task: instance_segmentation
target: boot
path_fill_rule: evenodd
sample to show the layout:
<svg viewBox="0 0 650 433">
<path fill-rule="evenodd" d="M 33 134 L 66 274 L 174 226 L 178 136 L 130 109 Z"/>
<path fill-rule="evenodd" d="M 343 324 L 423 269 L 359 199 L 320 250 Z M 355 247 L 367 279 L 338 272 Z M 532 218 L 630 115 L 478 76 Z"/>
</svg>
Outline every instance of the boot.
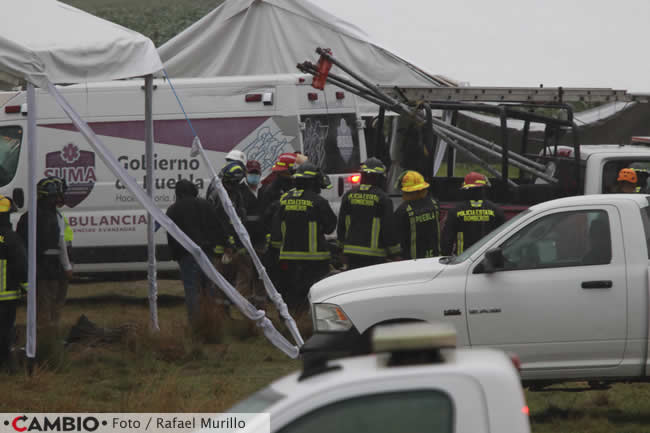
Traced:
<svg viewBox="0 0 650 433">
<path fill-rule="evenodd" d="M 18 373 L 19 372 L 19 368 L 17 356 L 17 353 L 14 347 L 12 347 L 9 352 L 6 362 L 6 369 L 8 374 L 10 375 L 14 375 Z"/>
</svg>

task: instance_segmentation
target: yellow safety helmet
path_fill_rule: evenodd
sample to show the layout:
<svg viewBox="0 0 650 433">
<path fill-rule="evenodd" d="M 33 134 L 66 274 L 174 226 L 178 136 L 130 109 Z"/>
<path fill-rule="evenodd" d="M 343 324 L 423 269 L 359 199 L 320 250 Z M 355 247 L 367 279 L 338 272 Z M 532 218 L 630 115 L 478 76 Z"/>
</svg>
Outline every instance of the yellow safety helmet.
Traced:
<svg viewBox="0 0 650 433">
<path fill-rule="evenodd" d="M 13 202 L 10 198 L 0 195 L 0 214 L 4 213 L 8 213 L 16 211 L 16 208 Z"/>
<path fill-rule="evenodd" d="M 423 176 L 419 172 L 415 171 L 408 171 L 402 175 L 401 180 L 401 190 L 405 192 L 413 192 L 422 190 L 427 188 L 431 185 L 425 181 Z"/>
</svg>

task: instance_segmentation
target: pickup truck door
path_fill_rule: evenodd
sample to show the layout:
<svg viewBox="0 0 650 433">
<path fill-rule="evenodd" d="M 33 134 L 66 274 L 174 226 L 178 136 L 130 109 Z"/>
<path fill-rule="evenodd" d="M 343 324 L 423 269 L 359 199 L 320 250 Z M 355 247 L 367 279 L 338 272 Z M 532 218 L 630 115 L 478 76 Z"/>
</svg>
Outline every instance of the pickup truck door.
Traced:
<svg viewBox="0 0 650 433">
<path fill-rule="evenodd" d="M 565 369 L 602 368 L 616 366 L 622 361 L 627 335 L 627 301 L 626 268 L 620 215 L 613 205 L 562 208 L 544 213 L 521 228 L 499 245 L 505 258 L 503 267 L 492 273 L 476 273 L 482 258 L 469 268 L 466 292 L 469 334 L 471 346 L 491 346 L 515 353 L 521 358 L 524 376 L 528 378 L 544 378 L 544 372 L 560 368 Z"/>
</svg>

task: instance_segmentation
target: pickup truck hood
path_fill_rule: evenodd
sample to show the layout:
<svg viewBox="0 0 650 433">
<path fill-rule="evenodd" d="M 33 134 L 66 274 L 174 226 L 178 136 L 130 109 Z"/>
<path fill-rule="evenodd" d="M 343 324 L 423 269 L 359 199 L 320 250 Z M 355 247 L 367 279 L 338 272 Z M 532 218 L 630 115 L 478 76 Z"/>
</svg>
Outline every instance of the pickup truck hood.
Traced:
<svg viewBox="0 0 650 433">
<path fill-rule="evenodd" d="M 332 297 L 341 294 L 372 289 L 389 286 L 412 284 L 431 280 L 441 273 L 447 265 L 439 263 L 439 258 L 422 259 L 394 262 L 366 267 L 347 271 L 331 276 L 313 285 L 310 291 L 310 302 L 323 302 Z"/>
</svg>

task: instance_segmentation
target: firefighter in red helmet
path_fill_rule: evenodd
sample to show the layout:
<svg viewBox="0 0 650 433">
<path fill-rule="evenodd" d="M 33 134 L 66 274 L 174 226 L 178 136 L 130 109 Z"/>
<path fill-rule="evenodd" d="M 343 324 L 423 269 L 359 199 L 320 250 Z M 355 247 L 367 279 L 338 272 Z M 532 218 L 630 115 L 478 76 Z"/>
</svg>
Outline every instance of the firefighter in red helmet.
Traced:
<svg viewBox="0 0 650 433">
<path fill-rule="evenodd" d="M 505 219 L 503 211 L 491 201 L 485 199 L 486 191 L 490 184 L 486 176 L 476 172 L 471 172 L 465 176 L 462 188 L 466 194 L 467 200 L 461 203 L 447 214 L 442 234 L 442 255 L 460 254 L 488 233 L 503 223 Z"/>
</svg>

